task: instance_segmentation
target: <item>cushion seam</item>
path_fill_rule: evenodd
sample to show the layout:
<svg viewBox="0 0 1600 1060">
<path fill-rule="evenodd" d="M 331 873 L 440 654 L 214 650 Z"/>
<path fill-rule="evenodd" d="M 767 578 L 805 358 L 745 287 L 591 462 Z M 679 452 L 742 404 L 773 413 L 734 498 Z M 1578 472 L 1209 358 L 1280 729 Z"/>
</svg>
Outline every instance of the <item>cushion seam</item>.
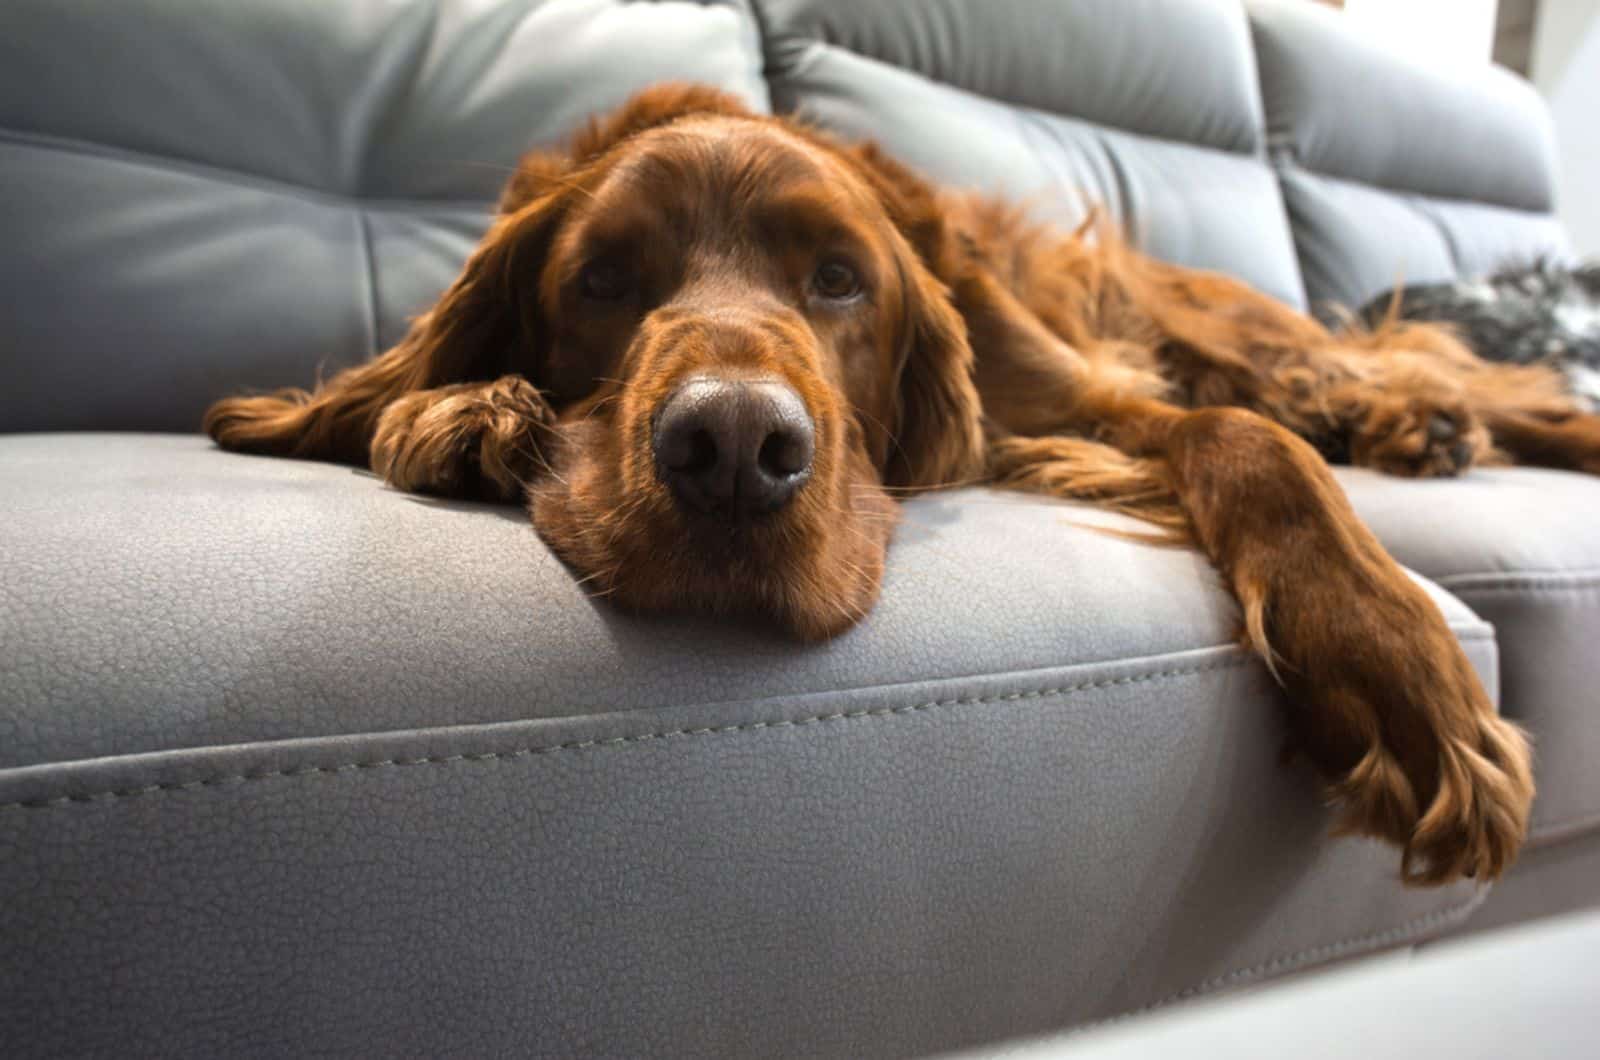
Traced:
<svg viewBox="0 0 1600 1060">
<path fill-rule="evenodd" d="M 368 357 L 375 357 L 379 352 L 380 343 L 376 264 L 370 225 L 365 211 L 358 207 L 354 210 L 360 236 L 362 271 L 362 284 L 365 295 L 365 320 L 368 331 Z"/>
<path fill-rule="evenodd" d="M 1554 821 L 1542 822 L 1531 829 L 1525 842 L 1525 849 L 1564 842 L 1600 828 L 1600 813 L 1590 813 Z"/>
<path fill-rule="evenodd" d="M 0 144 L 12 144 L 37 150 L 91 157 L 132 166 L 207 180 L 233 187 L 298 199 L 321 206 L 402 212 L 418 212 L 446 208 L 493 213 L 494 199 L 403 197 L 372 197 L 333 191 L 223 165 L 138 148 L 0 127 Z"/>
<path fill-rule="evenodd" d="M 1576 575 L 1514 575 L 1470 574 L 1447 576 L 1434 579 L 1435 583 L 1447 589 L 1454 595 L 1466 595 L 1474 593 L 1535 590 L 1542 591 L 1581 591 L 1600 588 L 1600 573 L 1585 573 Z"/>
<path fill-rule="evenodd" d="M 1360 177 L 1324 171 L 1306 163 L 1300 156 L 1297 144 L 1294 156 L 1286 156 L 1282 151 L 1268 155 L 1268 160 L 1281 176 L 1285 174 L 1297 174 L 1405 198 L 1421 200 L 1431 204 L 1454 205 L 1489 208 L 1523 216 L 1531 219 L 1540 218 L 1553 220 L 1557 217 L 1551 209 L 1512 204 L 1500 201 L 1445 194 L 1414 188 L 1376 182 Z M 1422 212 L 1414 203 L 1406 203 L 1412 208 Z"/>
<path fill-rule="evenodd" d="M 196 745 L 191 747 L 163 747 L 131 752 L 47 760 L 0 766 L 0 779 L 11 770 L 60 767 L 101 759 L 124 759 L 177 752 L 213 752 L 224 747 L 265 747 L 302 740 L 392 737 L 448 730 L 501 727 L 526 722 L 572 723 L 588 718 L 606 718 L 616 712 L 600 711 L 587 714 L 556 715 L 545 717 L 472 722 L 412 729 L 387 729 L 315 734 L 308 736 Z M 1233 643 L 1139 658 L 1095 660 L 1072 668 L 1115 666 L 1225 650 L 1233 652 L 1223 662 L 1203 664 L 1200 668 L 1177 669 L 993 697 L 964 697 L 866 713 L 889 713 L 960 704 L 984 704 L 1009 700 L 1040 698 L 1115 685 L 1138 683 L 1163 677 L 1199 673 L 1234 665 L 1245 665 L 1258 658 L 1253 653 L 1241 651 L 1238 644 Z M 954 683 L 959 681 L 996 680 L 1034 670 L 1005 673 L 968 673 L 927 680 L 800 691 L 770 698 L 775 701 L 881 692 L 903 684 Z M 1492 625 L 1482 621 L 1467 625 L 1446 623 L 1460 644 L 1495 644 L 1498 637 Z M 740 700 L 718 700 L 674 705 L 690 709 L 710 709 L 729 706 Z M 812 723 L 806 718 L 771 724 L 767 727 Z M 0 802 L 0 811 L 15 804 Z M 833 721 L 831 714 L 819 716 Z M 660 738 L 647 734 L 643 739 Z M 862 713 L 851 712 L 849 718 Z"/>
<path fill-rule="evenodd" d="M 1240 667 L 1254 661 L 1254 655 L 1240 654 L 1204 664 L 1036 690 L 972 697 L 961 697 L 865 710 L 810 715 L 800 718 L 695 728 L 684 728 L 520 747 L 501 751 L 361 760 L 326 766 L 302 766 L 273 770 L 235 773 L 184 782 L 170 782 L 0 803 L 0 809 L 39 809 L 70 804 L 130 798 L 150 794 L 239 785 L 245 782 L 403 767 L 512 760 L 586 749 L 606 750 L 636 744 L 691 737 L 705 737 L 862 720 L 903 717 L 951 707 L 1063 698 L 1087 691 L 1154 682 Z"/>
<path fill-rule="evenodd" d="M 1461 903 L 1414 918 L 1395 927 L 1305 949 L 1210 978 L 1151 1003 L 1118 1015 L 1074 1027 L 1069 1033 L 1075 1035 L 1095 1028 L 1117 1023 L 1164 1007 L 1234 986 L 1247 984 L 1253 981 L 1294 971 L 1301 968 L 1402 941 L 1431 926 L 1450 923 L 1472 912 L 1489 894 L 1490 888 L 1482 886 Z"/>
</svg>

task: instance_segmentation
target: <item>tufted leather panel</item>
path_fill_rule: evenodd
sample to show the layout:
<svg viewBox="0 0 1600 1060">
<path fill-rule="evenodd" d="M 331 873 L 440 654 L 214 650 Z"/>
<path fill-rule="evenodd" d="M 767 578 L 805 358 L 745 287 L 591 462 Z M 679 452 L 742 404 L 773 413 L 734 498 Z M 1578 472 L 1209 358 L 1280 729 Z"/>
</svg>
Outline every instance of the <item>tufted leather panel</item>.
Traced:
<svg viewBox="0 0 1600 1060">
<path fill-rule="evenodd" d="M 1554 203 L 1555 142 L 1550 116 L 1532 86 L 1506 69 L 1492 65 L 1463 63 L 1458 67 L 1423 61 L 1400 44 L 1346 25 L 1335 11 L 1294 0 L 1250 0 L 1249 6 L 1269 133 L 1305 169 L 1374 186 L 1445 198 L 1457 198 L 1537 212 L 1550 212 Z"/>
<path fill-rule="evenodd" d="M 1357 307 L 1398 285 L 1442 282 L 1487 274 L 1509 262 L 1562 257 L 1566 252 L 1566 237 L 1554 215 L 1521 211 L 1499 206 L 1392 192 L 1341 179 L 1321 176 L 1283 162 L 1279 172 L 1283 194 L 1294 231 L 1301 270 L 1315 310 L 1327 316 L 1332 306 Z"/>
<path fill-rule="evenodd" d="M 1100 205 L 1150 253 L 1183 264 L 1229 272 L 1294 305 L 1304 299 L 1281 201 L 1262 157 L 1261 112 L 1253 83 L 1248 31 L 1240 7 L 1189 0 L 1127 3 L 1108 0 L 1064 5 L 1038 0 L 1001 0 L 984 4 L 887 2 L 862 5 L 838 0 L 759 0 L 754 6 L 764 28 L 774 105 L 798 111 L 849 138 L 875 139 L 896 156 L 949 187 L 978 189 L 1025 203 L 1040 217 L 1070 226 Z"/>
<path fill-rule="evenodd" d="M 0 604 L 0 1006 L 0 1035 L 11 1055 L 193 1054 L 907 1055 L 1063 1026 L 1437 933 L 1466 915 L 1480 896 L 1471 886 L 1410 892 L 1395 881 L 1396 853 L 1366 841 L 1330 841 L 1312 776 L 1281 764 L 1280 701 L 1264 670 L 1234 644 L 1235 609 L 1195 554 L 1121 540 L 1077 524 L 1127 525 L 1075 506 L 972 490 L 910 503 L 881 606 L 857 632 L 815 648 L 725 626 L 627 618 L 581 596 L 514 509 L 437 503 L 396 493 L 347 468 L 227 455 L 189 437 L 41 434 L 0 439 L 0 551 L 13 559 Z M 1437 596 L 1492 689 L 1494 634 L 1458 602 Z"/>
<path fill-rule="evenodd" d="M 1510 262 L 1566 256 L 1566 240 L 1554 216 L 1554 141 L 1550 118 L 1532 87 L 1504 69 L 1483 65 L 1440 68 L 1351 30 L 1333 10 L 1301 0 L 1252 0 L 1247 4 L 1258 64 L 1272 158 L 1280 173 L 1306 292 L 1313 309 L 1331 316 L 1333 306 L 1356 307 L 1400 283 L 1429 283 L 1486 273 Z"/>
<path fill-rule="evenodd" d="M 1523 723 L 1535 735 L 1538 796 L 1532 820 L 1535 838 L 1553 839 L 1600 826 L 1600 776 L 1593 764 L 1600 759 L 1600 661 L 1594 649 L 1600 626 L 1600 479 L 1561 472 L 1521 468 L 1479 469 L 1459 479 L 1420 482 L 1397 479 L 1362 470 L 1340 469 L 1338 473 L 1356 509 L 1397 559 L 1445 587 L 1496 628 L 1500 655 L 1501 699 L 1505 713 Z"/>
<path fill-rule="evenodd" d="M 449 280 L 480 233 L 508 169 L 524 149 L 558 140 L 591 114 L 658 80 L 684 77 L 723 85 L 766 107 L 754 26 L 736 3 L 619 3 L 612 0 L 419 0 L 373 5 L 241 0 L 199 12 L 184 4 L 14 0 L 0 7 L 0 226 L 11 249 L 0 257 L 0 344 L 0 430 L 71 428 L 194 430 L 205 405 L 226 390 L 306 383 L 319 370 L 360 360 L 390 343 Z"/>
<path fill-rule="evenodd" d="M 846 0 L 759 0 L 768 49 L 785 65 L 803 65 L 817 43 L 828 44 L 970 93 L 1031 110 L 1072 115 L 1089 122 L 1163 139 L 1246 153 L 1261 144 L 1260 111 L 1247 26 L 1237 6 L 1197 0 L 1080 0 L 1066 5 L 1017 0 L 992 0 L 979 4 L 954 0 L 890 0 L 869 5 Z"/>
</svg>

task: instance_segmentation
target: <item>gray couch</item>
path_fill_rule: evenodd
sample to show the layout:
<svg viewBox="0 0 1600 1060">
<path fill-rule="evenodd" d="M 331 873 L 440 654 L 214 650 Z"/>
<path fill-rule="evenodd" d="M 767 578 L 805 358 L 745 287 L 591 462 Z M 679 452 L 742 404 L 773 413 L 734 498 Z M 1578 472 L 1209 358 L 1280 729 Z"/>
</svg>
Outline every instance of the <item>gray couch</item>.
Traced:
<svg viewBox="0 0 1600 1060">
<path fill-rule="evenodd" d="M 704 80 L 885 147 L 943 181 L 1013 193 L 1066 223 L 1100 201 L 1155 255 L 1231 272 L 1298 306 L 1358 302 L 1391 284 L 1473 273 L 1509 256 L 1559 252 L 1547 121 L 1530 88 L 1498 70 L 1436 74 L 1343 34 L 1334 16 L 1302 0 L 1246 6 L 1198 0 L 760 0 L 722 3 L 10 0 L 0 10 L 0 583 L 0 1039 L 8 1055 L 915 1055 L 1088 1022 L 1378 949 L 1600 900 L 1600 481 L 1541 471 L 1484 471 L 1432 484 L 1341 474 L 1357 506 L 1400 559 L 1423 575 L 1503 708 L 1537 735 L 1540 792 L 1530 850 L 1500 887 L 1401 888 L 1393 848 L 1332 837 L 1309 770 L 1280 762 L 1283 702 L 1261 666 L 1236 646 L 1236 608 L 1202 558 L 1094 532 L 1120 520 L 1083 508 L 974 489 L 908 502 L 881 605 L 863 626 L 821 647 L 693 620 L 629 618 L 587 598 L 515 510 L 407 497 L 350 468 L 222 454 L 193 432 L 208 401 L 241 388 L 295 384 L 386 347 L 459 268 L 517 154 L 661 78 Z"/>
</svg>

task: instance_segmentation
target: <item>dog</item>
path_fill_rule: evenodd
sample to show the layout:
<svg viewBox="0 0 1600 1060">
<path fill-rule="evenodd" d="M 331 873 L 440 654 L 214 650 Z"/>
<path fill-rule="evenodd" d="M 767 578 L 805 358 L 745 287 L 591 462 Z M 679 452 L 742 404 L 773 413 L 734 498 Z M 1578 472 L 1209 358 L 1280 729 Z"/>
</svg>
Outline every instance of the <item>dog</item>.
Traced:
<svg viewBox="0 0 1600 1060">
<path fill-rule="evenodd" d="M 1547 369 L 1483 363 L 1442 330 L 1408 322 L 1336 333 L 1228 277 L 1175 267 L 1137 254 L 1103 225 L 1067 232 L 1033 224 L 1013 206 L 939 189 L 870 144 L 844 144 L 792 119 L 762 116 L 709 87 L 658 85 L 577 133 L 564 152 L 528 154 L 508 183 L 491 226 L 456 280 L 393 349 L 308 391 L 226 398 L 208 411 L 204 429 L 225 449 L 367 465 L 400 490 L 526 503 L 536 532 L 598 593 L 632 609 L 763 615 L 803 639 L 830 638 L 863 619 L 877 598 L 900 496 L 979 481 L 1128 511 L 1205 551 L 1243 607 L 1243 636 L 1289 692 L 1291 728 L 1341 806 L 1340 828 L 1398 844 L 1402 879 L 1419 886 L 1502 875 L 1523 840 L 1534 790 L 1526 736 L 1498 715 L 1440 612 L 1354 515 L 1323 454 L 1403 476 L 1454 475 L 1480 463 L 1509 460 L 1600 472 L 1600 419 L 1581 413 Z"/>
</svg>

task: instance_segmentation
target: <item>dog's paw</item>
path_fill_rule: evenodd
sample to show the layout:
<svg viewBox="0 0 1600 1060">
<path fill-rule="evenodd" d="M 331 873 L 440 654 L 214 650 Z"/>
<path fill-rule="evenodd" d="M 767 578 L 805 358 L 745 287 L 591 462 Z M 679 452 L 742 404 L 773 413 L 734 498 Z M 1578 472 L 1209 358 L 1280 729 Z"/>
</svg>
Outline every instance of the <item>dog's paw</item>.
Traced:
<svg viewBox="0 0 1600 1060">
<path fill-rule="evenodd" d="M 1456 638 L 1426 594 L 1395 567 L 1390 574 L 1369 568 L 1365 577 L 1330 580 L 1337 593 L 1314 601 L 1303 592 L 1280 595 L 1278 637 L 1287 688 L 1303 705 L 1294 715 L 1300 745 L 1329 780 L 1329 792 L 1339 811 L 1338 831 L 1376 837 L 1401 847 L 1401 876 L 1410 885 L 1438 885 L 1469 877 L 1487 881 L 1499 877 L 1513 861 L 1525 835 L 1534 792 L 1528 743 L 1522 731 L 1498 714 Z"/>
<path fill-rule="evenodd" d="M 1498 878 L 1512 864 L 1525 835 L 1533 793 L 1526 736 L 1515 725 L 1493 716 L 1479 716 L 1459 732 L 1438 733 L 1434 760 L 1403 758 L 1381 739 L 1373 744 L 1355 767 L 1329 788 L 1340 811 L 1337 833 L 1368 835 L 1394 843 L 1402 848 L 1401 877 L 1408 884 L 1426 886 L 1446 884 L 1465 877 L 1486 881 Z"/>
<path fill-rule="evenodd" d="M 1368 406 L 1362 419 L 1353 426 L 1349 444 L 1350 463 L 1403 477 L 1448 477 L 1458 475 L 1482 460 L 1493 449 L 1489 432 L 1461 402 L 1384 398 Z"/>
<path fill-rule="evenodd" d="M 460 384 L 405 394 L 387 406 L 381 414 L 371 443 L 370 458 L 372 469 L 395 487 L 407 491 L 500 500 L 520 500 L 528 478 L 543 464 L 540 454 L 543 433 L 551 421 L 549 406 L 536 388 L 522 377 L 508 376 L 492 383 Z"/>
</svg>

